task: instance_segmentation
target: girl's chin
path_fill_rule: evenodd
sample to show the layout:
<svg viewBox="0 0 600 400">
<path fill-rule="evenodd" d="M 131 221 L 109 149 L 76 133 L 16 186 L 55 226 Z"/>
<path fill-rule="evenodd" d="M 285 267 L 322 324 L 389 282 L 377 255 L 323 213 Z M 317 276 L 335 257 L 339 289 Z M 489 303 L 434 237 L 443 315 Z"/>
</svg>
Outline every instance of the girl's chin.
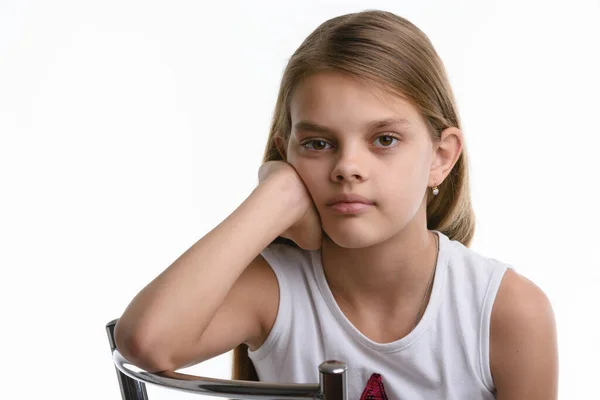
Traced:
<svg viewBox="0 0 600 400">
<path fill-rule="evenodd" d="M 359 230 L 349 229 L 339 230 L 341 229 L 331 230 L 324 230 L 328 239 L 336 245 L 343 248 L 353 249 L 369 247 L 381 242 L 383 240 L 378 235 L 368 232 L 364 229 Z"/>
</svg>

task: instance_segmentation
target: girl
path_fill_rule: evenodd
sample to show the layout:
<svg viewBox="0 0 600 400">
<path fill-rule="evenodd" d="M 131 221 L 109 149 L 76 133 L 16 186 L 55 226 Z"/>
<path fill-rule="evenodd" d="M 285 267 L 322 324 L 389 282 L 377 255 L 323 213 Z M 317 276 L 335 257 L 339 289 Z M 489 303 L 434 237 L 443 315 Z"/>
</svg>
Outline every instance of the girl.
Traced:
<svg viewBox="0 0 600 400">
<path fill-rule="evenodd" d="M 284 73 L 257 188 L 227 219 L 198 241 L 134 298 L 115 327 L 117 347 L 126 358 L 149 371 L 176 370 L 235 349 L 234 377 L 275 382 L 317 383 L 319 363 L 336 358 L 348 364 L 349 399 L 552 399 L 557 397 L 557 354 L 555 324 L 552 308 L 542 290 L 501 262 L 478 254 L 468 248 L 473 236 L 475 221 L 470 202 L 467 155 L 456 106 L 443 65 L 426 35 L 407 20 L 388 12 L 368 11 L 333 18 L 317 28 L 292 56 Z"/>
</svg>

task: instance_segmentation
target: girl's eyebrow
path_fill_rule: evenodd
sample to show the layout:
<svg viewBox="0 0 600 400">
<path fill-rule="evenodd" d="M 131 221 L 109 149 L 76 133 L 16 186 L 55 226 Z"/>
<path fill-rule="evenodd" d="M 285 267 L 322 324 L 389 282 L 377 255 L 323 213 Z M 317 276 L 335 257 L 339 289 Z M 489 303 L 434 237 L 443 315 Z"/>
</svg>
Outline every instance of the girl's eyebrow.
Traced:
<svg viewBox="0 0 600 400">
<path fill-rule="evenodd" d="M 386 119 L 371 121 L 364 125 L 367 131 L 377 129 L 386 128 L 397 125 L 411 125 L 410 121 L 405 118 L 386 118 Z M 336 130 L 323 126 L 319 125 L 313 122 L 305 120 L 303 120 L 294 124 L 294 131 L 308 131 L 320 133 L 325 134 L 336 134 Z"/>
</svg>

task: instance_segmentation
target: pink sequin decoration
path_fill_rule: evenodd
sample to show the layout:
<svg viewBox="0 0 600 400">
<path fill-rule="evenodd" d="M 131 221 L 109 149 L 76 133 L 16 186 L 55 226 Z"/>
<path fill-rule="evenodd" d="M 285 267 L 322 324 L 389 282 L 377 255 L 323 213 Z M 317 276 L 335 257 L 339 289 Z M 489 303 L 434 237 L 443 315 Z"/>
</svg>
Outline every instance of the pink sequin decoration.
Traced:
<svg viewBox="0 0 600 400">
<path fill-rule="evenodd" d="M 380 374 L 374 373 L 369 379 L 365 388 L 361 396 L 360 400 L 388 400 L 387 394 L 386 394 L 383 382 Z"/>
</svg>

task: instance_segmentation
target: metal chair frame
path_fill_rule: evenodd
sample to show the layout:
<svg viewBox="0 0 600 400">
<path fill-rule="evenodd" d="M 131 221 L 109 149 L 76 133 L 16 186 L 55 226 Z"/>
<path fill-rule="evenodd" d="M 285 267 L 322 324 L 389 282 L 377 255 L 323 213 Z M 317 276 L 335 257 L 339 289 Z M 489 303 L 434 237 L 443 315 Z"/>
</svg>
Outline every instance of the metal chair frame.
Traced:
<svg viewBox="0 0 600 400">
<path fill-rule="evenodd" d="M 115 346 L 114 331 L 118 319 L 114 319 L 105 325 L 122 396 L 122 400 L 148 400 L 145 384 L 149 383 L 168 388 L 196 394 L 237 399 L 262 400 L 271 399 L 294 399 L 347 400 L 347 366 L 343 362 L 332 360 L 324 362 L 318 366 L 320 378 L 319 383 L 311 384 L 286 384 L 232 380 L 216 379 L 179 373 L 172 371 L 163 371 L 159 373 L 150 373 L 134 365 L 123 357 Z"/>
</svg>

